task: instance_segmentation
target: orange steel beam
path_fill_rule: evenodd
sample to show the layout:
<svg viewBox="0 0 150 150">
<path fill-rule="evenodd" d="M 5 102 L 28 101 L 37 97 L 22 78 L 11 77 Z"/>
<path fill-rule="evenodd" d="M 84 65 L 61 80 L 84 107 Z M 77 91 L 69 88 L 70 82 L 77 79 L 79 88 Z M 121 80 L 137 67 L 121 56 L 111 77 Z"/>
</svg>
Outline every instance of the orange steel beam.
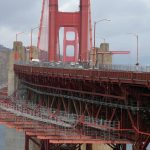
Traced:
<svg viewBox="0 0 150 150">
<path fill-rule="evenodd" d="M 111 55 L 116 54 L 129 54 L 131 52 L 129 51 L 105 51 L 107 52 L 103 51 L 97 52 L 99 54 L 113 54 Z"/>
<path fill-rule="evenodd" d="M 85 70 L 73 70 L 56 68 L 54 69 L 50 68 L 46 68 L 30 67 L 29 66 L 24 69 L 23 70 L 23 66 L 16 65 L 18 66 L 16 67 L 18 68 L 14 69 L 18 71 L 15 73 L 22 75 L 22 72 L 24 72 L 23 74 L 27 76 L 31 75 L 31 73 L 34 74 L 40 74 L 40 76 L 44 75 L 45 76 L 47 71 L 47 75 L 50 77 L 56 77 L 58 78 L 63 77 L 63 79 L 67 79 L 65 78 L 72 79 L 81 79 L 87 81 L 99 81 L 104 82 L 121 83 L 126 83 L 132 85 L 136 85 L 136 86 L 140 85 L 141 86 L 145 86 L 149 87 L 149 83 L 148 81 L 150 78 L 150 74 L 149 74 L 145 72 L 134 72 L 128 71 L 130 72 L 124 71 L 105 71 Z M 47 87 L 45 86 L 43 85 L 43 87 Z M 32 69 L 32 73 L 31 71 Z"/>
<path fill-rule="evenodd" d="M 22 121 L 21 123 L 23 124 L 20 124 L 20 121 L 18 125 L 18 122 L 1 122 L 4 124 L 8 127 L 11 128 L 15 128 L 19 131 L 24 131 L 30 133 L 30 136 L 32 132 L 32 135 L 38 135 L 36 136 L 40 135 L 42 136 L 57 135 L 61 135 L 61 133 L 63 133 L 62 135 L 65 134 L 65 131 L 62 130 L 62 131 L 55 128 L 53 127 L 52 129 L 52 126 L 48 126 L 44 127 L 45 126 L 35 125 L 35 124 L 33 121 L 33 125 L 30 123 L 29 123 L 27 127 L 25 123 L 24 126 Z M 71 134 L 73 132 L 69 131 L 71 132 L 67 132 Z M 34 124 L 35 126 L 33 126 Z M 44 131 L 45 129 L 45 133 Z"/>
<path fill-rule="evenodd" d="M 80 140 L 78 139 L 85 140 L 92 140 L 93 138 L 89 136 L 80 136 L 82 135 L 74 136 L 61 136 L 57 135 L 59 136 L 37 136 L 38 139 L 45 140 L 71 140 L 69 139 L 76 140 Z M 99 139 L 99 137 L 96 138 Z"/>
<path fill-rule="evenodd" d="M 112 95 L 107 94 L 97 93 L 92 92 L 91 94 L 91 92 L 83 91 L 76 90 L 72 90 L 65 88 L 61 88 L 50 86 L 42 85 L 42 87 L 44 87 L 54 89 L 65 91 L 74 92 L 84 94 L 89 94 L 97 96 L 101 96 L 106 97 L 113 98 L 121 100 L 125 100 L 125 97 Z M 41 85 L 37 85 L 37 84 L 30 83 L 31 86 L 32 85 L 34 85 L 38 87 L 41 87 Z M 28 82 L 23 81 L 28 84 L 30 84 Z"/>
<path fill-rule="evenodd" d="M 131 52 L 129 51 L 110 51 L 112 55 L 113 54 L 129 54 Z"/>
<path fill-rule="evenodd" d="M 20 128 L 23 127 L 21 128 L 25 130 L 28 129 L 36 129 L 37 131 L 41 129 L 48 131 L 54 131 L 58 129 L 56 128 L 49 127 L 45 127 L 38 125 L 34 127 L 32 126 L 22 126 L 24 127 L 20 126 Z"/>
<path fill-rule="evenodd" d="M 44 136 L 49 135 L 61 135 L 62 132 L 63 134 L 66 132 L 62 131 L 57 130 L 59 131 L 47 130 L 42 129 L 30 128 L 26 129 L 22 128 L 17 128 L 20 129 L 21 129 L 27 132 L 31 132 L 35 134 L 36 135 L 46 135 Z M 71 133 L 70 132 L 70 134 L 71 134 Z"/>
<path fill-rule="evenodd" d="M 101 140 L 49 140 L 49 143 L 56 144 L 132 144 L 132 142 L 128 141 L 115 141 L 107 140 L 109 141 Z"/>
<path fill-rule="evenodd" d="M 21 122 L 14 122 L 14 124 L 19 125 L 37 125 L 37 123 L 33 121 L 28 121 L 30 122 L 26 121 L 25 122 L 23 121 Z"/>
<path fill-rule="evenodd" d="M 148 133 L 141 131 L 137 128 L 135 124 L 132 116 L 130 111 L 128 110 L 127 109 L 128 115 L 129 117 L 133 128 L 137 133 L 143 135 L 150 136 L 150 133 Z"/>
<path fill-rule="evenodd" d="M 45 130 L 45 132 L 43 128 L 43 130 L 39 130 L 35 128 L 36 129 L 31 129 L 33 128 L 29 129 L 25 129 L 26 132 L 31 132 L 36 135 L 37 135 L 41 136 L 39 135 L 43 136 L 41 135 L 45 136 L 49 136 L 56 135 L 54 136 L 59 135 L 57 136 L 64 135 L 78 135 L 74 132 L 70 132 L 64 131 L 57 130 L 59 131 L 55 130 L 54 131 L 52 130 Z"/>
<path fill-rule="evenodd" d="M 37 48 L 40 48 L 40 45 L 41 35 L 43 23 L 44 13 L 45 5 L 45 1 L 47 0 L 43 0 L 42 3 L 42 8 L 40 22 L 40 26 L 38 36 Z"/>
<path fill-rule="evenodd" d="M 116 110 L 116 108 L 114 108 L 111 116 L 109 120 L 112 121 L 114 116 L 115 116 Z"/>
</svg>

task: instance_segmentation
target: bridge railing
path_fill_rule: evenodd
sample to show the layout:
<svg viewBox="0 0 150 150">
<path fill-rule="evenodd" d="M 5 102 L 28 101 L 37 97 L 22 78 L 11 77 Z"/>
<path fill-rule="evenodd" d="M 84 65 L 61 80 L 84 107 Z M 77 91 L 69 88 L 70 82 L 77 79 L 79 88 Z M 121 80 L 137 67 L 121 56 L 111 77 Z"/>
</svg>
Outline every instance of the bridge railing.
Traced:
<svg viewBox="0 0 150 150">
<path fill-rule="evenodd" d="M 149 86 L 150 82 L 150 67 L 148 66 L 133 66 L 113 65 L 102 65 L 98 67 L 100 68 L 91 68 L 86 65 L 86 67 L 80 66 L 82 65 L 76 64 L 80 67 L 70 66 L 68 63 L 64 64 L 65 63 L 61 64 L 61 63 L 57 65 L 56 63 L 44 62 L 37 63 L 33 62 L 29 63 L 21 63 L 15 64 L 14 68 L 16 73 L 35 74 L 46 75 L 50 76 L 48 75 L 62 76 L 66 78 L 78 78 L 92 80 L 105 80 L 109 81 L 110 80 L 116 82 L 120 82 L 133 83 L 145 85 Z"/>
<path fill-rule="evenodd" d="M 18 62 L 15 64 L 22 65 L 33 66 L 38 67 L 55 68 L 73 69 L 88 70 L 98 70 L 113 71 L 111 70 L 116 71 L 126 71 L 130 72 L 128 71 L 137 72 L 146 72 L 150 73 L 150 66 L 146 66 L 142 65 L 144 66 L 128 65 L 110 65 L 106 64 L 100 65 L 97 67 L 95 67 L 88 64 L 90 63 L 76 63 L 72 62 L 68 63 L 58 62 L 20 62 L 22 61 Z"/>
<path fill-rule="evenodd" d="M 133 65 L 135 66 L 129 65 L 99 65 L 99 69 L 102 70 L 110 70 L 123 71 L 127 71 L 142 72 L 150 72 L 150 66 L 137 66 Z"/>
</svg>

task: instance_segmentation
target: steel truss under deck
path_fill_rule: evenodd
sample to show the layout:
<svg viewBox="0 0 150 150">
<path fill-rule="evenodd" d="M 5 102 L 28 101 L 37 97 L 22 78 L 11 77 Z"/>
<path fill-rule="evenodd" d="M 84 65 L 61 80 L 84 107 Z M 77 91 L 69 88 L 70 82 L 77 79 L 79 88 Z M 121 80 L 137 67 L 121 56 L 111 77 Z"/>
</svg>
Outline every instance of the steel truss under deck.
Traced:
<svg viewBox="0 0 150 150">
<path fill-rule="evenodd" d="M 96 143 L 101 144 L 107 144 L 114 149 L 126 149 L 126 144 L 133 143 L 133 150 L 145 150 L 150 141 L 150 124 L 149 120 L 150 112 L 149 108 L 150 104 L 149 100 L 150 96 L 149 82 L 150 78 L 149 73 L 138 73 L 113 71 L 87 70 L 77 70 L 57 68 L 58 69 L 50 68 L 15 65 L 15 72 L 17 80 L 16 91 L 11 97 L 7 97 L 5 94 L 0 97 L 0 122 L 10 127 L 26 132 L 26 145 L 25 150 L 28 150 L 30 140 L 40 147 L 41 150 L 58 149 L 66 149 L 66 147 L 73 149 L 80 149 L 82 144 L 87 144 L 87 149 L 91 150 L 90 144 Z M 133 74 L 135 78 L 132 80 Z"/>
</svg>

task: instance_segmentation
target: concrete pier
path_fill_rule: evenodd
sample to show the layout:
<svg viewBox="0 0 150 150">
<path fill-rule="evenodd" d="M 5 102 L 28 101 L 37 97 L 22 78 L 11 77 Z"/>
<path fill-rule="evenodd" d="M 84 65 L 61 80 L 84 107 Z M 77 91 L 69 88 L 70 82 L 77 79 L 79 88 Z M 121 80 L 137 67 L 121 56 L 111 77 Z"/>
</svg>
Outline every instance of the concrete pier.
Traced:
<svg viewBox="0 0 150 150">
<path fill-rule="evenodd" d="M 112 55 L 109 50 L 109 43 L 102 43 L 101 42 L 100 47 L 97 47 L 91 51 L 90 56 L 90 61 L 91 59 L 90 64 L 91 65 L 93 64 L 94 66 L 94 60 L 96 61 L 95 64 L 96 62 L 95 66 L 99 67 L 99 65 L 106 64 L 112 64 Z M 96 51 L 95 53 L 93 52 Z"/>
<path fill-rule="evenodd" d="M 8 73 L 8 94 L 9 96 L 13 94 L 17 87 L 17 83 L 18 81 L 14 75 L 14 73 L 13 66 L 16 60 L 14 59 L 21 60 L 25 60 L 25 57 L 23 47 L 22 42 L 14 42 L 14 45 L 13 50 L 10 54 L 9 60 Z M 25 136 L 23 132 L 18 132 L 14 129 L 9 128 L 5 128 L 5 150 L 24 150 L 24 144 Z M 24 56 L 22 56 L 23 54 Z"/>
</svg>

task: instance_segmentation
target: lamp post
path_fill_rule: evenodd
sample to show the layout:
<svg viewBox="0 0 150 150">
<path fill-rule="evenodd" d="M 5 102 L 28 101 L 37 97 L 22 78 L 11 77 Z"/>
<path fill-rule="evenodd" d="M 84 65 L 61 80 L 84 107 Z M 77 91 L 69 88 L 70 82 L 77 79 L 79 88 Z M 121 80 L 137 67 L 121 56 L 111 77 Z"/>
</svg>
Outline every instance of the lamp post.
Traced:
<svg viewBox="0 0 150 150">
<path fill-rule="evenodd" d="M 23 32 L 18 32 L 20 33 L 16 33 L 16 43 L 18 39 L 18 35 L 25 33 Z"/>
<path fill-rule="evenodd" d="M 102 37 L 101 39 L 103 40 L 103 43 L 106 43 L 106 38 Z"/>
<path fill-rule="evenodd" d="M 95 21 L 94 24 L 94 54 L 93 58 L 94 56 L 96 60 L 94 60 L 95 62 L 95 66 L 97 64 L 96 51 L 96 27 L 97 23 L 104 21 L 112 21 L 109 19 L 100 19 L 102 20 Z"/>
<path fill-rule="evenodd" d="M 18 45 L 17 43 L 18 39 L 18 35 L 25 33 L 23 32 L 18 32 L 20 33 L 16 33 L 16 46 L 14 47 L 15 49 L 15 53 L 14 58 L 17 62 L 19 59 L 18 48 L 17 44 Z"/>
<path fill-rule="evenodd" d="M 136 37 L 136 44 L 137 48 L 136 53 L 136 64 L 134 65 L 139 66 L 139 38 L 138 34 L 132 33 L 128 33 L 131 34 Z"/>
<path fill-rule="evenodd" d="M 31 32 L 30 43 L 31 48 L 32 47 L 32 43 L 33 31 L 36 29 L 40 28 L 38 25 L 37 27 L 31 28 Z"/>
<path fill-rule="evenodd" d="M 31 28 L 31 31 L 30 36 L 31 34 L 30 39 L 30 46 L 29 59 L 32 60 L 32 47 L 33 39 L 32 41 L 33 35 L 33 31 L 36 29 L 40 28 L 38 25 L 37 27 Z"/>
</svg>

